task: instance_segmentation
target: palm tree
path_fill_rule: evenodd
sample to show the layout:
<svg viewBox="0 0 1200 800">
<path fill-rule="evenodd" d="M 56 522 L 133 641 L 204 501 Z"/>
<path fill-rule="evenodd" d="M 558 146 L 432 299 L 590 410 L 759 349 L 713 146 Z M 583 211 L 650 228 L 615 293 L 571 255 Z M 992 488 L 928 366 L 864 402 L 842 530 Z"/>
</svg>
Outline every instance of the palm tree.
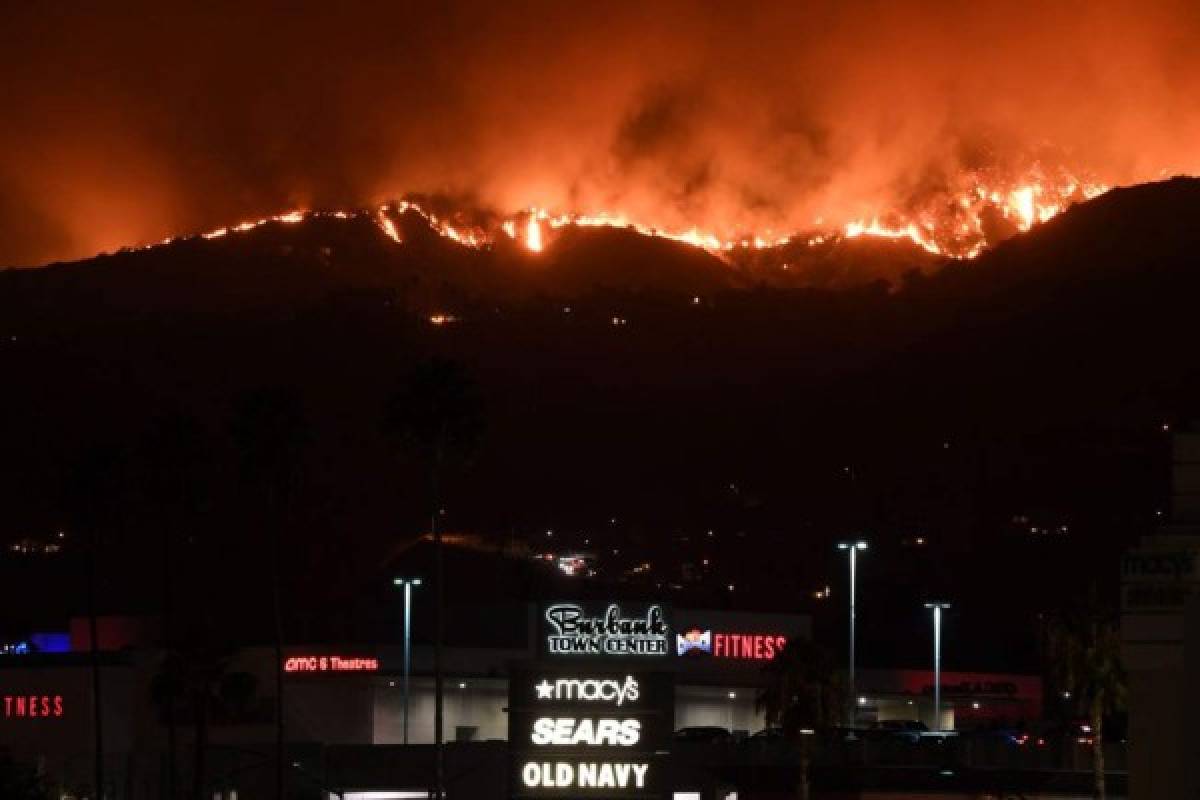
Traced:
<svg viewBox="0 0 1200 800">
<path fill-rule="evenodd" d="M 242 476 L 244 485 L 254 496 L 262 516 L 261 523 L 268 533 L 274 639 L 276 708 L 275 792 L 277 800 L 285 797 L 284 644 L 282 601 L 283 558 L 283 538 L 297 486 L 302 452 L 307 439 L 306 428 L 299 399 L 294 392 L 281 388 L 265 388 L 244 394 L 236 400 L 231 429 L 242 455 Z"/>
<path fill-rule="evenodd" d="M 190 714 L 194 727 L 192 794 L 193 800 L 201 800 L 208 796 L 207 758 L 210 722 L 215 713 L 226 719 L 243 717 L 257 689 L 257 680 L 249 673 L 229 670 L 233 650 L 218 638 L 217 631 L 209 621 L 201 619 L 193 622 L 181 648 L 167 652 L 151 684 L 151 698 L 163 716 L 174 718 L 181 709 Z"/>
<path fill-rule="evenodd" d="M 1085 599 L 1047 617 L 1045 625 L 1046 655 L 1051 683 L 1078 707 L 1087 713 L 1091 725 L 1094 796 L 1099 800 L 1106 798 L 1104 750 L 1104 715 L 1118 711 L 1123 707 L 1126 688 L 1126 674 L 1121 660 L 1119 632 L 1115 615 L 1099 602 L 1094 588 Z"/>
<path fill-rule="evenodd" d="M 400 390 L 389 399 L 384 410 L 383 429 L 402 453 L 414 458 L 425 472 L 428 481 L 430 526 L 434 544 L 435 631 L 434 654 L 435 691 L 435 799 L 444 798 L 445 786 L 443 731 L 443 654 L 445 589 L 442 527 L 439 523 L 443 485 L 448 471 L 467 462 L 478 445 L 482 429 L 482 404 L 477 387 L 465 370 L 455 362 L 436 358 L 419 365 L 408 375 Z"/>
<path fill-rule="evenodd" d="M 191 717 L 195 728 L 193 748 L 192 789 L 193 800 L 201 800 L 205 797 L 207 784 L 207 761 L 209 721 L 217 688 L 227 667 L 228 655 L 217 651 L 203 651 L 189 646 L 185 651 L 167 652 L 151 684 L 151 697 L 166 718 L 174 720 L 182 707 Z"/>
<path fill-rule="evenodd" d="M 766 667 L 767 684 L 757 699 L 757 707 L 765 712 L 767 725 L 779 727 L 785 736 L 797 744 L 800 762 L 797 795 L 802 800 L 810 798 L 809 776 L 812 742 L 817 732 L 835 723 L 841 709 L 840 694 L 833 657 L 826 650 L 805 638 L 793 637 Z"/>
<path fill-rule="evenodd" d="M 108 445 L 95 445 L 83 451 L 69 473 L 66 490 L 66 504 L 71 512 L 73 525 L 87 536 L 86 597 L 90 643 L 94 753 L 94 789 L 97 797 L 103 800 L 105 789 L 104 741 L 102 689 L 98 616 L 100 573 L 100 557 L 103 550 L 104 533 L 116 529 L 124 504 L 124 476 L 125 454 L 119 447 Z"/>
<path fill-rule="evenodd" d="M 169 660 L 176 654 L 179 644 L 176 634 L 177 619 L 175 598 L 178 528 L 199 512 L 207 480 L 206 435 L 199 423 L 193 418 L 173 411 L 156 420 L 142 444 L 142 454 L 144 490 L 156 516 L 162 540 L 161 574 L 163 644 Z M 164 705 L 164 716 L 167 729 L 167 776 L 166 799 L 173 800 L 178 796 L 177 736 L 176 703 L 170 702 Z"/>
</svg>

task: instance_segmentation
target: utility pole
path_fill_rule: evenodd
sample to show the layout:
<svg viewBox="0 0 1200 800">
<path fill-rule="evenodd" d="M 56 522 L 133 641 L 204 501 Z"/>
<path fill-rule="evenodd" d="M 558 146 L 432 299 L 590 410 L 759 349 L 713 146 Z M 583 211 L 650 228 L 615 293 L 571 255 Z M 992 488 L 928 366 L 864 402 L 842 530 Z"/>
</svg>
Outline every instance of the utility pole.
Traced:
<svg viewBox="0 0 1200 800">
<path fill-rule="evenodd" d="M 849 704 L 847 712 L 847 724 L 852 725 L 855 720 L 856 694 L 855 689 L 856 651 L 856 564 L 858 551 L 865 551 L 868 547 L 866 540 L 838 541 L 837 546 L 839 550 L 847 551 L 849 555 L 849 616 L 848 690 Z"/>
<path fill-rule="evenodd" d="M 924 604 L 926 608 L 932 609 L 933 615 L 934 637 L 934 731 L 942 731 L 941 698 L 941 626 L 943 610 L 950 608 L 950 603 L 934 602 Z"/>
<path fill-rule="evenodd" d="M 409 744 L 410 686 L 411 662 L 411 600 L 413 587 L 418 587 L 423 583 L 420 578 L 409 579 L 397 578 L 392 583 L 403 587 L 404 595 L 403 697 L 403 744 Z"/>
</svg>

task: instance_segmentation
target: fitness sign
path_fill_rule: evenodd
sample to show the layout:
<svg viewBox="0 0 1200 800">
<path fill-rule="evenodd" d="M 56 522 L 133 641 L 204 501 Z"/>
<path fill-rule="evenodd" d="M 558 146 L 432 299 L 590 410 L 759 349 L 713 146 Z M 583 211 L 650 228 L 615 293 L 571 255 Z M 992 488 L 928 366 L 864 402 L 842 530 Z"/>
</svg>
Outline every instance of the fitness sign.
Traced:
<svg viewBox="0 0 1200 800">
<path fill-rule="evenodd" d="M 658 794 L 662 753 L 667 747 L 673 725 L 673 686 L 670 674 L 635 671 L 595 671 L 588 669 L 566 672 L 549 665 L 514 671 L 510 680 L 509 740 L 514 759 L 512 773 L 513 795 L 532 797 L 645 797 Z"/>
</svg>

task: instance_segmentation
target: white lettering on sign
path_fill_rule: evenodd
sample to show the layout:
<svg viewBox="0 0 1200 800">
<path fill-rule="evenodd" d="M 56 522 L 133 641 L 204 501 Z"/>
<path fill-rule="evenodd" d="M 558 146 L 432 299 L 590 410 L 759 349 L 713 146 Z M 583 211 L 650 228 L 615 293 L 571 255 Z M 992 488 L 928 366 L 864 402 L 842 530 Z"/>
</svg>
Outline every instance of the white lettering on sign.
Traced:
<svg viewBox="0 0 1200 800">
<path fill-rule="evenodd" d="M 545 717 L 535 720 L 530 740 L 536 745 L 577 746 L 581 745 L 598 746 L 615 746 L 630 747 L 640 742 L 641 724 L 638 719 L 628 719 L 620 720 L 608 718 L 597 719 L 585 718 L 556 718 Z"/>
<path fill-rule="evenodd" d="M 1178 581 L 1195 580 L 1197 553 L 1189 550 L 1173 551 L 1140 550 L 1126 553 L 1122 559 L 1122 579 L 1127 581 L 1171 579 Z"/>
<path fill-rule="evenodd" d="M 549 607 L 544 614 L 554 631 L 547 638 L 548 652 L 554 655 L 576 654 L 589 655 L 647 655 L 666 656 L 669 651 L 668 629 L 661 606 L 655 605 L 648 608 L 644 617 L 627 618 L 622 616 L 618 605 L 610 605 L 601 617 L 589 617 L 580 606 L 561 604 Z"/>
<path fill-rule="evenodd" d="M 614 702 L 618 708 L 626 702 L 638 702 L 640 695 L 639 682 L 632 676 L 627 675 L 622 682 L 615 679 L 581 679 L 559 678 L 552 681 L 545 678 L 534 686 L 538 700 L 580 701 L 591 702 Z"/>
<path fill-rule="evenodd" d="M 528 788 L 594 789 L 645 789 L 649 765 L 645 763 L 617 762 L 527 762 L 522 768 L 521 774 L 524 785 Z"/>
</svg>

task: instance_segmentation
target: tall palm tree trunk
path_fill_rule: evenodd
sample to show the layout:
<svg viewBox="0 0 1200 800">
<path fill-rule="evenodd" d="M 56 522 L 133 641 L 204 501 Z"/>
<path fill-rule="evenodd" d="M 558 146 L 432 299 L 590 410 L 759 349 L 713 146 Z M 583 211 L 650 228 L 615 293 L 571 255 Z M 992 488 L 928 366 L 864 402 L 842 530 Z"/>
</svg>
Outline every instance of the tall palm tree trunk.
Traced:
<svg viewBox="0 0 1200 800">
<path fill-rule="evenodd" d="M 1093 739 L 1093 765 L 1094 795 L 1097 800 L 1106 800 L 1106 790 L 1105 763 L 1103 745 L 1103 708 L 1101 702 L 1097 699 L 1091 703 L 1091 723 Z"/>
<path fill-rule="evenodd" d="M 444 564 L 443 541 L 441 527 L 438 523 L 438 506 L 435 480 L 434 503 L 432 520 L 435 554 L 435 636 L 434 659 L 435 689 L 435 800 L 442 800 L 445 796 L 444 742 L 443 729 L 444 720 L 443 695 L 444 591 Z"/>
<path fill-rule="evenodd" d="M 285 764 L 284 677 L 283 631 L 281 599 L 281 527 L 277 524 L 273 543 L 272 594 L 274 630 L 274 651 L 276 695 L 276 732 L 275 795 L 277 800 L 285 800 Z"/>
<path fill-rule="evenodd" d="M 206 760 L 208 740 L 208 703 L 209 689 L 206 683 L 193 692 L 193 701 L 196 729 L 193 768 L 193 800 L 205 800 L 206 784 Z"/>
<path fill-rule="evenodd" d="M 175 648 L 174 629 L 174 617 L 172 587 L 173 579 L 171 539 L 172 526 L 167 524 L 164 531 L 163 564 L 163 621 L 164 641 L 168 657 L 171 658 Z M 174 694 L 168 693 L 165 710 L 167 733 L 167 792 L 166 796 L 168 800 L 177 800 L 177 755 L 178 741 Z"/>
<path fill-rule="evenodd" d="M 94 776 L 96 797 L 103 800 L 105 776 L 104 765 L 103 708 L 102 702 L 100 658 L 99 653 L 97 609 L 97 583 L 98 535 L 93 531 L 87 571 L 87 594 L 93 704 L 94 748 Z"/>
</svg>

